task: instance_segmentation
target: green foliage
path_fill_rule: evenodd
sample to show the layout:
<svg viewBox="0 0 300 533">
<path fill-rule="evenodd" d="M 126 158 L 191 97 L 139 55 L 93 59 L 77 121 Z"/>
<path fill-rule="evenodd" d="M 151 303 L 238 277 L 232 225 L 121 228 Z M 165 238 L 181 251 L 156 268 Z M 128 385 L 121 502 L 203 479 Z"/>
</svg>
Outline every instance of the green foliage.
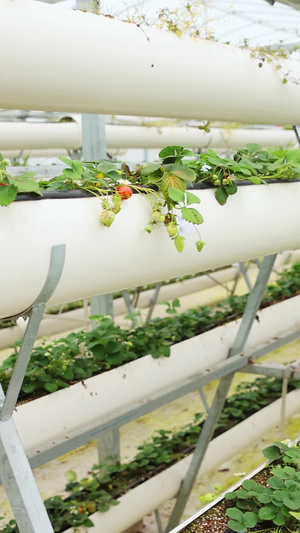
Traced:
<svg viewBox="0 0 300 533">
<path fill-rule="evenodd" d="M 122 209 L 122 200 L 128 200 L 134 191 L 149 199 L 152 211 L 149 222 L 144 230 L 150 234 L 157 225 L 164 225 L 178 252 L 184 251 L 185 238 L 178 233 L 178 215 L 195 226 L 198 237 L 196 244 L 197 251 L 201 252 L 204 244 L 196 227 L 204 221 L 198 209 L 190 206 L 200 204 L 200 198 L 186 189 L 193 187 L 194 183 L 209 183 L 216 188 L 215 196 L 218 203 L 223 206 L 230 196 L 237 193 L 240 180 L 255 184 L 267 183 L 270 179 L 292 180 L 298 178 L 300 167 L 300 149 L 288 150 L 264 150 L 259 144 L 246 144 L 245 149 L 236 151 L 233 158 L 220 157 L 216 152 L 210 149 L 199 155 L 182 146 L 168 146 L 162 149 L 159 155 L 161 161 L 143 165 L 131 170 L 127 164 L 118 165 L 109 161 L 84 162 L 63 157 L 59 158 L 66 166 L 61 175 L 46 181 L 37 181 L 34 177 L 35 173 L 29 172 L 14 177 L 7 172 L 8 160 L 4 160 L 0 153 L 0 206 L 7 206 L 15 200 L 17 195 L 28 192 L 42 195 L 44 191 L 63 191 L 82 190 L 100 198 L 102 210 L 99 220 L 107 228 L 115 221 L 115 215 Z M 121 185 L 130 193 L 126 197 L 118 190 Z M 176 230 L 170 232 L 169 223 L 173 223 Z"/>
<path fill-rule="evenodd" d="M 198 160 L 188 162 L 189 167 L 193 169 L 197 174 L 196 183 L 201 182 L 210 183 L 217 188 L 215 195 L 218 202 L 222 205 L 226 203 L 229 196 L 237 192 L 239 182 L 249 182 L 255 184 L 266 184 L 270 179 L 283 180 L 291 180 L 299 178 L 300 166 L 300 149 L 275 151 L 277 150 L 264 150 L 259 144 L 249 143 L 245 148 L 237 151 L 232 158 L 220 157 L 217 153 L 210 149 L 200 155 Z"/>
<path fill-rule="evenodd" d="M 289 447 L 286 443 L 280 442 L 275 442 L 274 445 L 267 447 L 263 452 L 268 459 L 275 462 L 270 469 L 270 475 L 265 484 L 258 483 L 253 479 L 244 481 L 241 488 L 234 492 L 229 492 L 224 496 L 228 500 L 234 500 L 237 506 L 233 508 L 228 508 L 226 512 L 227 516 L 234 520 L 229 520 L 228 525 L 233 531 L 242 532 L 248 531 L 248 528 L 254 527 L 258 522 L 265 522 L 270 523 L 270 527 L 275 526 L 285 526 L 288 528 L 293 528 L 297 525 L 300 508 L 300 446 Z M 246 521 L 251 513 L 253 521 L 252 525 Z"/>
<path fill-rule="evenodd" d="M 164 430 L 157 430 L 149 443 L 138 446 L 138 452 L 132 461 L 128 463 L 121 463 L 113 457 L 108 457 L 107 462 L 93 467 L 89 473 L 89 477 L 78 480 L 75 471 L 66 471 L 67 484 L 66 489 L 70 497 L 66 499 L 56 496 L 46 499 L 45 504 L 55 531 L 60 532 L 68 527 L 84 525 L 91 528 L 92 524 L 88 516 L 96 511 L 105 512 L 113 505 L 117 505 L 118 496 L 133 486 L 153 475 L 163 467 L 167 467 L 183 458 L 192 451 L 198 440 L 206 414 L 197 412 L 192 423 L 188 424 L 176 433 Z M 214 437 L 223 432 L 251 414 L 246 404 L 251 403 L 251 392 L 253 393 L 254 403 L 257 410 L 266 405 L 266 396 L 270 402 L 280 397 L 281 393 L 281 380 L 269 377 L 255 379 L 253 383 L 241 383 L 234 394 L 226 400 L 225 407 L 228 416 L 226 427 L 220 423 L 214 433 Z M 261 489 L 257 489 L 254 481 L 246 480 L 240 492 L 240 501 L 247 501 L 252 492 L 264 500 Z M 231 528 L 235 531 L 247 531 L 253 517 L 244 513 L 241 505 L 242 518 L 238 519 L 241 515 L 235 513 L 233 520 L 236 528 Z M 286 467 L 298 460 L 293 449 L 282 443 L 275 443 L 274 447 L 279 450 L 280 457 L 285 453 L 287 460 Z M 276 470 L 277 490 L 281 490 L 281 486 L 285 481 L 294 482 L 294 475 L 290 470 L 284 471 L 284 475 L 278 475 L 279 470 Z M 3 529 L 1 533 L 18 533 L 13 521 Z M 274 453 L 271 448 L 264 451 L 266 457 Z M 291 510 L 295 499 L 293 495 L 288 502 Z M 261 391 L 261 403 L 259 403 L 256 394 L 257 390 Z M 292 388 L 300 384 L 292 381 L 289 386 Z M 210 501 L 217 494 L 205 495 Z M 263 501 L 262 509 L 266 507 L 267 501 Z M 228 493 L 228 499 L 236 499 Z M 220 491 L 221 487 L 215 487 L 215 491 Z M 267 511 L 261 511 L 262 516 Z M 245 414 L 238 414 L 240 410 Z"/>
<path fill-rule="evenodd" d="M 195 171 L 182 163 L 183 158 L 196 155 L 189 150 L 182 147 L 166 147 L 161 153 L 161 162 L 147 164 L 142 167 L 138 165 L 133 171 L 124 162 L 121 167 L 109 161 L 84 162 L 63 157 L 59 158 L 66 166 L 61 175 L 45 181 L 38 181 L 34 179 L 35 173 L 29 172 L 14 177 L 7 172 L 8 160 L 3 160 L 0 153 L 0 206 L 7 206 L 13 202 L 18 194 L 31 192 L 42 196 L 44 191 L 65 191 L 82 190 L 100 198 L 102 210 L 99 220 L 104 226 L 109 227 L 113 223 L 115 216 L 122 208 L 122 201 L 130 198 L 133 192 L 139 193 L 149 200 L 152 210 L 157 216 L 152 218 L 145 229 L 149 234 L 157 224 L 167 225 L 169 219 L 176 223 L 177 214 L 182 213 L 183 218 L 194 224 L 199 224 L 204 220 L 196 208 L 187 208 L 192 203 L 200 203 L 195 195 L 185 195 L 183 191 L 196 179 Z M 180 252 L 184 250 L 184 237 L 177 235 L 172 235 L 168 232 L 176 248 Z M 120 186 L 126 187 L 126 195 L 120 191 Z"/>
<path fill-rule="evenodd" d="M 156 358 L 170 356 L 170 350 L 172 345 L 204 332 L 218 324 L 229 321 L 243 313 L 247 300 L 247 295 L 231 296 L 214 306 L 206 306 L 177 313 L 180 302 L 176 299 L 168 306 L 167 313 L 174 316 L 153 319 L 149 323 L 128 329 L 123 329 L 106 316 L 98 317 L 96 328 L 91 331 L 77 331 L 57 340 L 44 340 L 41 346 L 34 347 L 28 366 L 21 393 L 23 399 L 34 396 L 40 396 L 66 387 L 75 382 L 109 370 L 149 354 Z M 285 271 L 279 276 L 276 285 L 272 284 L 267 290 L 263 301 L 268 305 L 270 301 L 269 290 L 273 299 L 281 300 L 284 292 L 288 297 L 300 291 L 300 262 L 296 262 L 289 270 Z M 5 391 L 6 390 L 18 355 L 18 343 L 13 352 L 0 366 L 0 380 Z M 267 400 L 262 389 L 249 391 L 249 398 L 243 397 L 243 409 L 247 409 L 251 414 L 259 403 Z M 220 419 L 220 424 L 227 425 L 227 411 L 225 408 Z M 243 416 L 239 406 L 232 404 L 231 411 L 236 408 L 236 416 Z"/>
</svg>

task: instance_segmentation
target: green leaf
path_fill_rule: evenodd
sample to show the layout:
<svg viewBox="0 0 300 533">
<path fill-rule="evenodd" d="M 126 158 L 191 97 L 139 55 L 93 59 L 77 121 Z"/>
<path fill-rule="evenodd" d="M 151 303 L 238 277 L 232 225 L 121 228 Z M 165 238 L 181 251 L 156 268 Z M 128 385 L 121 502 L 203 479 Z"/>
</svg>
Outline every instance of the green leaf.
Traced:
<svg viewBox="0 0 300 533">
<path fill-rule="evenodd" d="M 98 511 L 103 512 L 107 512 L 110 508 L 110 504 L 100 503 L 99 503 L 98 507 Z"/>
<path fill-rule="evenodd" d="M 280 448 L 277 446 L 273 445 L 268 447 L 263 450 L 263 455 L 268 459 L 272 461 L 280 458 L 282 454 Z"/>
<path fill-rule="evenodd" d="M 70 482 L 73 482 L 77 480 L 77 476 L 76 472 L 70 470 L 65 473 L 65 475 L 66 479 Z"/>
<path fill-rule="evenodd" d="M 286 161 L 298 164 L 300 164 L 300 149 L 298 148 L 293 150 L 288 150 L 286 156 Z"/>
<path fill-rule="evenodd" d="M 276 511 L 274 508 L 270 507 L 263 507 L 259 509 L 259 518 L 262 520 L 272 520 L 274 517 L 276 513 Z"/>
<path fill-rule="evenodd" d="M 257 497 L 258 501 L 265 504 L 270 503 L 272 500 L 272 494 L 270 493 L 265 492 L 265 493 L 258 494 Z"/>
<path fill-rule="evenodd" d="M 298 499 L 293 499 L 290 497 L 286 496 L 283 500 L 283 504 L 290 509 L 295 510 L 299 510 L 300 506 L 300 500 Z"/>
<path fill-rule="evenodd" d="M 59 157 L 59 159 L 66 165 L 72 168 L 72 163 L 74 162 L 70 159 L 63 156 Z"/>
<path fill-rule="evenodd" d="M 278 510 L 274 518 L 273 519 L 274 524 L 280 526 L 285 524 L 286 523 L 286 519 L 284 515 L 281 510 Z M 292 514 L 292 513 L 293 512 L 289 513 Z"/>
<path fill-rule="evenodd" d="M 16 177 L 10 177 L 9 180 L 10 184 L 15 186 L 18 190 L 18 192 L 38 192 L 39 190 L 39 185 L 38 181 L 24 174 L 22 174 Z M 34 174 L 36 173 L 27 173 L 28 175 Z"/>
<path fill-rule="evenodd" d="M 247 531 L 247 527 L 240 523 L 240 522 L 233 520 L 229 520 L 228 525 L 232 530 L 239 533 L 239 532 L 243 533 Z"/>
<path fill-rule="evenodd" d="M 168 190 L 168 196 L 173 200 L 179 203 L 180 202 L 184 202 L 185 198 L 185 195 L 183 191 L 175 187 L 169 187 Z"/>
<path fill-rule="evenodd" d="M 171 174 L 165 173 L 162 179 L 161 178 L 161 183 L 160 187 L 163 193 L 167 195 L 170 187 L 173 187 L 180 190 L 185 191 L 186 187 L 186 182 L 173 174 Z"/>
<path fill-rule="evenodd" d="M 161 344 L 160 349 L 161 355 L 164 357 L 170 357 L 171 353 L 170 346 L 162 345 Z"/>
<path fill-rule="evenodd" d="M 7 206 L 12 203 L 15 199 L 17 195 L 18 189 L 13 185 L 8 186 L 4 185 L 0 187 L 0 205 L 3 206 Z"/>
<path fill-rule="evenodd" d="M 36 384 L 34 383 L 30 383 L 26 385 L 24 385 L 22 386 L 22 390 L 27 393 L 29 393 L 33 392 L 36 386 Z"/>
<path fill-rule="evenodd" d="M 170 174 L 172 174 L 186 181 L 193 182 L 196 178 L 196 174 L 194 170 L 186 166 L 179 164 L 168 164 L 164 165 L 165 170 Z"/>
<path fill-rule="evenodd" d="M 58 387 L 56 383 L 53 383 L 49 382 L 44 384 L 44 388 L 49 392 L 52 393 L 56 391 L 57 391 Z"/>
<path fill-rule="evenodd" d="M 300 521 L 300 512 L 296 512 L 290 511 L 290 515 L 291 515 L 295 518 Z"/>
<path fill-rule="evenodd" d="M 94 527 L 94 523 L 87 517 L 88 518 L 85 518 L 83 525 L 86 527 Z"/>
<path fill-rule="evenodd" d="M 81 161 L 77 160 L 72 160 L 72 170 L 73 168 L 75 172 L 80 172 L 80 174 L 83 170 L 83 166 Z"/>
<path fill-rule="evenodd" d="M 161 164 L 159 163 L 151 163 L 144 166 L 141 171 L 141 176 L 146 177 L 160 170 L 161 175 L 163 175 L 164 171 L 164 170 Z"/>
<path fill-rule="evenodd" d="M 245 525 L 247 528 L 251 528 L 255 527 L 258 521 L 257 515 L 253 512 L 246 512 L 243 516 L 243 521 Z"/>
<path fill-rule="evenodd" d="M 231 518 L 240 522 L 242 522 L 243 518 L 243 512 L 236 508 L 228 508 L 226 512 L 227 516 L 229 516 L 229 518 Z"/>
<path fill-rule="evenodd" d="M 283 480 L 279 477 L 273 476 L 268 479 L 268 485 L 272 488 L 278 490 L 284 488 L 284 484 Z"/>
<path fill-rule="evenodd" d="M 215 196 L 217 200 L 220 205 L 224 205 L 226 202 L 228 197 L 228 193 L 227 193 L 225 188 L 223 187 L 219 187 L 216 192 L 215 195 Z"/>
<path fill-rule="evenodd" d="M 228 195 L 232 195 L 236 193 L 237 191 L 237 186 L 235 182 L 234 182 L 230 185 L 226 185 L 225 188 L 226 192 Z"/>
<path fill-rule="evenodd" d="M 97 173 L 100 173 L 107 174 L 113 171 L 116 171 L 116 167 L 114 163 L 103 161 L 103 163 L 98 164 L 96 168 Z M 118 173 L 118 175 L 120 179 L 120 175 Z"/>
<path fill-rule="evenodd" d="M 236 499 L 237 497 L 237 493 L 233 492 L 229 492 L 225 494 L 225 499 L 229 499 L 228 500 L 232 499 Z"/>
<path fill-rule="evenodd" d="M 246 146 L 247 151 L 251 154 L 263 151 L 263 149 L 261 145 L 256 143 L 247 143 Z"/>
<path fill-rule="evenodd" d="M 251 183 L 254 184 L 259 184 L 261 183 L 261 179 L 259 177 L 255 176 L 249 176 L 248 178 Z"/>
<path fill-rule="evenodd" d="M 256 484 L 254 480 L 250 479 L 251 480 L 245 480 L 242 485 L 244 489 L 249 490 L 253 490 L 256 486 Z"/>
<path fill-rule="evenodd" d="M 176 156 L 182 149 L 182 147 L 180 146 L 168 146 L 164 148 L 159 152 L 159 157 L 162 159 L 164 159 L 168 157 Z"/>
<path fill-rule="evenodd" d="M 202 216 L 196 209 L 192 208 L 182 207 L 181 210 L 182 215 L 185 220 L 194 224 L 200 224 L 203 222 L 203 218 Z"/>
<path fill-rule="evenodd" d="M 201 202 L 200 198 L 194 194 L 188 191 L 186 191 L 186 195 L 187 205 L 191 205 L 197 203 L 197 204 Z"/>
</svg>

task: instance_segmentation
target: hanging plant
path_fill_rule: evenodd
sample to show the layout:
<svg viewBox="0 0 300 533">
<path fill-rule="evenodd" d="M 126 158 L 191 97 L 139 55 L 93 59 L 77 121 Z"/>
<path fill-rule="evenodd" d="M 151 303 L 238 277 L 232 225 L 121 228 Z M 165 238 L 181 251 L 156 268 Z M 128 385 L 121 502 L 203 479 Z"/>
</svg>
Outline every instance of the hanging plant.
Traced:
<svg viewBox="0 0 300 533">
<path fill-rule="evenodd" d="M 189 190 L 206 183 L 215 188 L 215 198 L 221 206 L 227 202 L 228 197 L 235 194 L 241 181 L 256 184 L 266 184 L 271 178 L 289 180 L 298 178 L 300 170 L 300 149 L 272 151 L 263 150 L 259 144 L 248 144 L 245 149 L 237 151 L 232 158 L 222 158 L 212 150 L 198 155 L 186 148 L 179 146 L 168 146 L 159 153 L 160 161 L 137 166 L 132 171 L 126 163 L 120 165 L 108 161 L 84 162 L 63 157 L 59 158 L 66 166 L 61 175 L 46 181 L 35 180 L 35 172 L 26 172 L 17 176 L 12 175 L 6 170 L 10 162 L 0 155 L 0 205 L 7 206 L 13 202 L 19 194 L 32 193 L 42 196 L 45 191 L 69 191 L 80 190 L 99 197 L 102 209 L 99 220 L 102 225 L 110 228 L 121 209 L 124 201 L 130 201 L 133 194 L 137 193 L 148 199 L 151 205 L 151 215 L 145 231 L 151 233 L 157 225 L 163 225 L 179 252 L 183 252 L 185 240 L 180 231 L 179 223 L 180 218 L 196 227 L 198 237 L 195 243 L 197 249 L 200 253 L 204 245 L 197 227 L 203 222 L 203 218 L 197 207 L 200 202 L 199 193 L 195 194 Z"/>
</svg>

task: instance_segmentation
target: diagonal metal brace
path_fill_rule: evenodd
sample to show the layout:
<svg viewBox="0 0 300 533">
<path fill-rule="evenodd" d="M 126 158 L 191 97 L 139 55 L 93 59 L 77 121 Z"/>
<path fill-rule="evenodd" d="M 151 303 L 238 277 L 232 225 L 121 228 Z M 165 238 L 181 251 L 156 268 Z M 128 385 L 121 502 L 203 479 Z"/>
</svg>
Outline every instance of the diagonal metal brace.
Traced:
<svg viewBox="0 0 300 533">
<path fill-rule="evenodd" d="M 62 274 L 65 258 L 66 245 L 57 245 L 52 247 L 51 252 L 50 264 L 47 278 L 39 296 L 32 305 L 25 313 L 29 312 L 29 320 L 24 335 L 19 353 L 10 381 L 0 414 L 0 420 L 6 420 L 11 417 L 19 395 L 34 344 L 47 302 L 52 295 L 57 286 Z"/>
<path fill-rule="evenodd" d="M 221 379 L 212 404 L 209 414 L 201 432 L 189 467 L 186 476 L 181 485 L 173 511 L 166 529 L 166 533 L 170 531 L 179 524 L 182 515 L 186 504 L 194 484 L 208 446 L 211 440 L 218 420 L 226 399 L 234 375 L 234 371 Z M 276 254 L 264 258 L 257 278 L 254 286 L 249 295 L 247 303 L 237 335 L 228 357 L 231 357 L 240 353 L 244 350 L 252 325 L 257 313 L 271 272 L 276 258 Z"/>
</svg>

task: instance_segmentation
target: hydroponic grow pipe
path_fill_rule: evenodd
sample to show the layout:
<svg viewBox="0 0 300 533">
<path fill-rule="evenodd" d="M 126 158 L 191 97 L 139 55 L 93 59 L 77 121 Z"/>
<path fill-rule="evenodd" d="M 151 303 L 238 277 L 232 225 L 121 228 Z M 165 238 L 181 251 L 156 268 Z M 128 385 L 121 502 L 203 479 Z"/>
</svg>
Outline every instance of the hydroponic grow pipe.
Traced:
<svg viewBox="0 0 300 533">
<path fill-rule="evenodd" d="M 280 61 L 280 69 L 276 69 L 275 59 L 259 68 L 259 60 L 252 57 L 249 51 L 212 41 L 196 40 L 186 36 L 180 38 L 174 33 L 123 22 L 107 17 L 71 10 L 63 10 L 55 6 L 29 0 L 2 0 L 0 8 L 0 15 L 2 26 L 0 45 L 5 54 L 1 65 L 5 71 L 0 88 L 0 104 L 3 109 L 32 109 L 90 113 L 152 116 L 234 121 L 265 124 L 300 124 L 300 110 L 299 106 L 300 86 L 292 80 L 300 80 L 300 64 L 296 61 Z M 21 85 L 21 90 L 11 90 Z"/>
<path fill-rule="evenodd" d="M 115 148 L 162 148 L 168 145 L 186 145 L 197 148 L 215 147 L 236 148 L 242 148 L 248 143 L 258 143 L 265 147 L 276 146 L 285 146 L 297 144 L 296 136 L 293 130 L 273 129 L 247 129 L 211 128 L 209 133 L 194 127 L 152 127 L 127 125 L 106 125 L 105 129 L 106 137 L 106 145 L 108 149 Z M 0 122 L 0 152 L 14 150 L 47 150 L 51 149 L 78 150 L 82 145 L 82 133 L 80 116 L 72 122 L 46 122 L 42 123 L 34 122 Z"/>
</svg>

